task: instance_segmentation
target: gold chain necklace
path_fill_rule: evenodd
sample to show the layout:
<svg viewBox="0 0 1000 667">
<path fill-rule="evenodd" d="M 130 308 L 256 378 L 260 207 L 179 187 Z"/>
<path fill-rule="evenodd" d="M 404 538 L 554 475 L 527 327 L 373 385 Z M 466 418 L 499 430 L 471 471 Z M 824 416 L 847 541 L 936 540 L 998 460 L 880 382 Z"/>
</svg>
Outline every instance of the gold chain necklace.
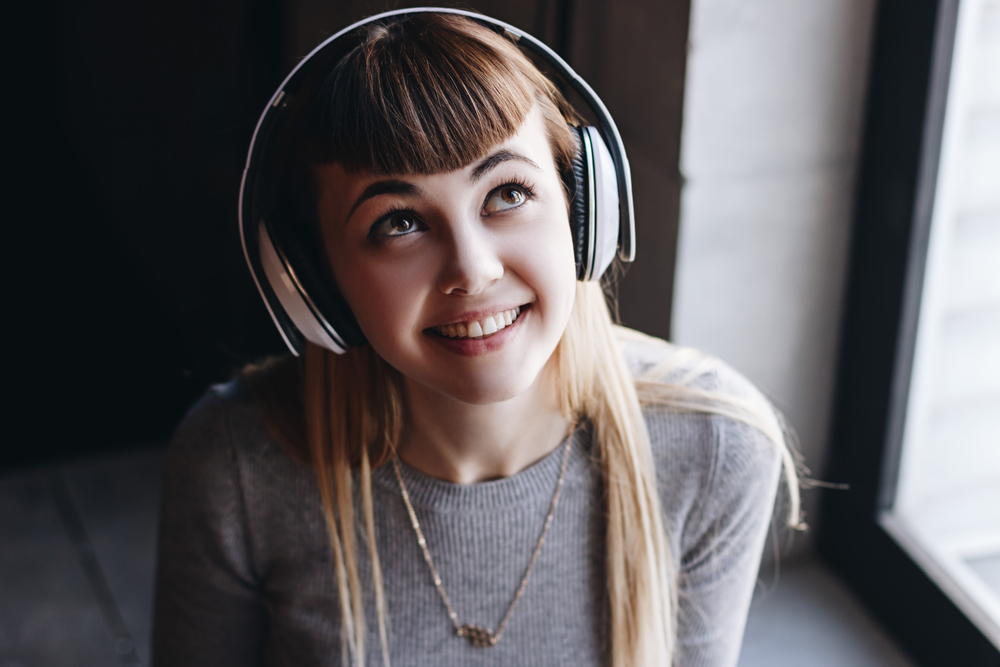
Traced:
<svg viewBox="0 0 1000 667">
<path fill-rule="evenodd" d="M 424 557 L 433 577 L 433 581 L 447 609 L 450 618 L 455 628 L 457 636 L 468 638 L 471 643 L 478 647 L 491 647 L 499 642 L 506 626 L 526 587 L 530 575 L 535 565 L 552 522 L 563 484 L 572 440 L 572 434 L 565 446 L 559 477 L 548 514 L 542 531 L 527 568 L 513 599 L 496 632 L 487 627 L 470 624 L 460 624 L 458 617 L 444 589 L 441 578 L 435 567 L 423 533 L 410 500 L 400 469 L 398 458 L 393 450 L 393 464 L 404 502 Z"/>
</svg>

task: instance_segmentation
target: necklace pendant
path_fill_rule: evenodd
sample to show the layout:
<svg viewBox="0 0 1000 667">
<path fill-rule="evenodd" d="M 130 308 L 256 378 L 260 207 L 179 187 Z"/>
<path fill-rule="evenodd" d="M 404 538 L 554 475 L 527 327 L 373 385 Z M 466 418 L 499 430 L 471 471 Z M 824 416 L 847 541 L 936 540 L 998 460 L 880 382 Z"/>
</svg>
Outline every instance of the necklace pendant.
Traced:
<svg viewBox="0 0 1000 667">
<path fill-rule="evenodd" d="M 464 624 L 457 631 L 458 636 L 468 638 L 473 645 L 481 648 L 490 647 L 497 643 L 497 639 L 492 630 L 478 625 Z"/>
</svg>

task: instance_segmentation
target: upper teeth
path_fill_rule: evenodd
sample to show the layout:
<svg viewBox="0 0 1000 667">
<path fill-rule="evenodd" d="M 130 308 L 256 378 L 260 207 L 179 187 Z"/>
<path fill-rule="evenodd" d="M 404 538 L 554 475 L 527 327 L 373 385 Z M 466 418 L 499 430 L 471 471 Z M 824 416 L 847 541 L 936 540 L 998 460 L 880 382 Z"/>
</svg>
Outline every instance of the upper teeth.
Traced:
<svg viewBox="0 0 1000 667">
<path fill-rule="evenodd" d="M 519 306 L 478 320 L 474 320 L 462 323 L 451 324 L 437 327 L 437 331 L 442 335 L 453 338 L 478 338 L 492 334 L 512 324 L 522 310 Z"/>
</svg>

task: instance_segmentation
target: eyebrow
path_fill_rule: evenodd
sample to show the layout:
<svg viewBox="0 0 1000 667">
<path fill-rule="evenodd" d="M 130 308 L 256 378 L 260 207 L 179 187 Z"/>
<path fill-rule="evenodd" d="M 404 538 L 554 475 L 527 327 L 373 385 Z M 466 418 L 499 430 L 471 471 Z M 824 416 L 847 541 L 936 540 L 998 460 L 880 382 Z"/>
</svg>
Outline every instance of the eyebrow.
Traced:
<svg viewBox="0 0 1000 667">
<path fill-rule="evenodd" d="M 418 186 L 405 181 L 390 179 L 375 182 L 368 186 L 353 204 L 347 216 L 348 221 L 355 211 L 366 201 L 377 196 L 388 194 L 403 195 L 420 195 L 424 192 Z M 523 154 L 507 149 L 500 149 L 480 161 L 470 175 L 469 180 L 473 184 L 479 181 L 489 172 L 504 162 L 513 161 L 522 161 L 540 170 L 535 162 Z"/>
<path fill-rule="evenodd" d="M 385 194 L 406 195 L 418 195 L 422 193 L 422 190 L 414 184 L 399 180 L 383 180 L 370 184 L 354 203 L 347 216 L 348 220 L 358 208 L 366 201 L 374 197 Z"/>
<path fill-rule="evenodd" d="M 520 161 L 525 162 L 538 169 L 540 169 L 536 163 L 525 155 L 506 149 L 501 149 L 481 160 L 472 172 L 469 178 L 471 183 L 475 183 L 485 176 L 487 173 L 501 164 L 508 161 Z"/>
</svg>

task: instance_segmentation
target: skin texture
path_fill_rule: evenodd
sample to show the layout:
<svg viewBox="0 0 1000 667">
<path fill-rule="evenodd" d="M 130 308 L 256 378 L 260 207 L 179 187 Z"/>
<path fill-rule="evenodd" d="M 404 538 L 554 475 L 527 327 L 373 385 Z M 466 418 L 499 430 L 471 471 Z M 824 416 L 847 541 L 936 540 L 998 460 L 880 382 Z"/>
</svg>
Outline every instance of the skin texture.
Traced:
<svg viewBox="0 0 1000 667">
<path fill-rule="evenodd" d="M 317 167 L 320 224 L 336 280 L 372 347 L 405 377 L 406 423 L 398 451 L 404 460 L 429 475 L 461 484 L 512 475 L 543 457 L 562 441 L 570 426 L 558 410 L 553 353 L 566 327 L 575 299 L 575 270 L 566 199 L 540 115 L 535 108 L 515 134 L 466 167 L 442 174 L 378 176 L 364 173 L 349 174 L 337 163 Z M 435 332 L 436 326 L 475 319 L 517 306 L 523 310 L 515 324 L 479 341 L 446 339 Z"/>
</svg>

